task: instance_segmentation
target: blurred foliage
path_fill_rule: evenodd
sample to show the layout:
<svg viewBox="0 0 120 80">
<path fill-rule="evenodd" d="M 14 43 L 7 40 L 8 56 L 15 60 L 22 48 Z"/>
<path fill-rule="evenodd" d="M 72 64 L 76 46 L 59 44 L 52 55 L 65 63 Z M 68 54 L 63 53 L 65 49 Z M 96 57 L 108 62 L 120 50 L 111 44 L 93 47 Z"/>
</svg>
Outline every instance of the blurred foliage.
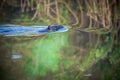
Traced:
<svg viewBox="0 0 120 80">
<path fill-rule="evenodd" d="M 94 46 L 96 47 L 91 48 L 88 56 L 86 56 L 86 58 L 82 64 L 81 63 L 80 70 L 84 71 L 94 64 L 98 62 L 96 61 L 100 61 L 98 60 L 101 59 L 105 57 L 106 57 L 106 55 L 108 51 L 106 50 L 108 50 L 110 46 L 109 42 L 112 40 L 108 39 L 106 42 L 108 43 L 106 45 L 102 45 L 102 43 L 99 39 L 96 45 Z M 108 38 L 107 36 L 106 38 Z"/>
<path fill-rule="evenodd" d="M 114 47 L 112 53 L 110 57 L 110 60 L 112 64 L 116 64 L 120 62 L 120 44 L 118 42 L 117 46 Z"/>
<path fill-rule="evenodd" d="M 116 6 L 116 19 L 120 19 L 120 5 L 118 6 Z"/>
<path fill-rule="evenodd" d="M 104 74 L 101 80 L 119 80 L 120 79 L 119 74 L 120 76 L 120 44 L 116 44 L 118 45 L 114 47 L 110 56 L 110 61 L 112 65 L 111 66 L 107 66 L 109 67 L 105 69 Z M 104 70 L 104 67 L 103 68 Z"/>
<path fill-rule="evenodd" d="M 119 16 L 119 5 L 116 0 L 110 1 L 112 0 L 98 0 L 94 1 L 94 0 L 89 1 L 85 0 L 76 0 L 72 1 L 68 0 L 31 0 L 21 0 L 17 1 L 11 0 L 10 1 L 6 0 L 2 0 L 1 3 L 1 16 L 3 16 L 3 18 L 6 18 L 7 16 L 2 14 L 3 13 L 10 13 L 6 15 L 10 15 L 11 14 L 15 17 L 13 18 L 8 16 L 10 19 L 8 20 L 12 20 L 9 22 L 16 24 L 14 23 L 27 25 L 34 24 L 44 25 L 57 24 L 63 24 L 68 26 L 69 27 L 79 27 L 76 29 L 80 30 L 78 29 L 82 30 L 81 28 L 85 27 L 86 28 L 92 28 L 92 31 L 98 31 L 100 27 L 104 29 L 104 32 L 106 32 L 110 31 L 112 26 L 116 20 L 116 15 Z M 96 25 L 97 22 L 100 25 Z M 8 11 L 6 10 L 9 9 Z M 118 16 L 117 19 L 119 18 Z M 89 31 L 88 29 L 87 31 Z M 7 8 L 8 7 L 10 8 Z M 17 16 L 14 16 L 15 15 Z M 88 22 L 89 21 L 91 22 Z"/>
<path fill-rule="evenodd" d="M 26 53 L 25 65 L 23 65 L 25 68 L 28 75 L 47 75 L 48 70 L 49 71 L 57 74 L 54 76 L 55 80 L 80 80 L 80 76 L 81 76 L 80 72 L 86 70 L 95 63 L 99 62 L 99 59 L 101 59 L 105 58 L 106 54 L 110 51 L 112 47 L 111 44 L 114 45 L 114 36 L 117 35 L 118 26 L 116 26 L 116 24 L 120 18 L 120 5 L 118 4 L 119 0 L 65 0 L 1 0 L 0 3 L 0 17 L 1 15 L 0 23 L 8 23 L 26 25 L 42 25 L 61 24 L 66 25 L 71 28 L 73 27 L 73 29 L 88 32 L 95 32 L 99 34 L 110 34 L 108 33 L 112 34 L 106 37 L 105 38 L 105 43 L 104 43 L 98 39 L 98 41 L 96 45 L 95 43 L 95 47 L 90 47 L 89 52 L 89 53 L 81 63 L 80 62 L 77 55 L 73 54 L 70 50 L 64 50 L 69 48 L 68 47 L 68 35 L 61 34 L 47 35 L 47 37 L 40 39 L 38 39 L 34 38 L 35 42 L 31 48 L 28 41 L 26 44 L 18 44 L 22 46 L 17 45 L 13 48 L 17 51 L 18 47 L 21 53 Z M 120 47 L 116 46 L 114 49 L 111 53 L 112 53 L 110 57 L 110 61 L 113 66 L 112 71 L 110 69 L 112 68 L 106 63 L 105 67 L 104 64 L 100 63 L 96 69 L 102 70 L 103 68 L 104 73 L 105 73 L 102 80 L 118 80 L 120 73 L 119 73 L 120 51 Z M 25 38 L 23 39 L 27 41 L 30 38 Z M 25 48 L 28 49 L 25 51 L 21 51 Z M 6 43 L 5 45 L 10 47 L 11 46 Z M 19 39 L 21 38 L 16 38 L 17 42 Z M 61 49 L 64 46 L 65 49 Z M 12 52 L 15 53 L 14 49 Z M 61 51 L 65 51 L 66 55 L 65 53 Z M 30 55 L 26 54 L 29 53 Z M 60 68 L 59 70 L 57 69 Z"/>
</svg>

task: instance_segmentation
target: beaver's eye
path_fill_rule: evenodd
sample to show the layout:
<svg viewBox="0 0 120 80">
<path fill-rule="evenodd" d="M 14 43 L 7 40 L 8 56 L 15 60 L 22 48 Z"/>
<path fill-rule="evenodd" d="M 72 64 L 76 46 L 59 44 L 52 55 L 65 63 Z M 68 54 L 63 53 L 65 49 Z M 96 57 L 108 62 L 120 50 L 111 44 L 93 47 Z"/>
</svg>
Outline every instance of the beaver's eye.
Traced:
<svg viewBox="0 0 120 80">
<path fill-rule="evenodd" d="M 47 29 L 50 30 L 51 30 L 51 27 L 49 25 Z"/>
</svg>

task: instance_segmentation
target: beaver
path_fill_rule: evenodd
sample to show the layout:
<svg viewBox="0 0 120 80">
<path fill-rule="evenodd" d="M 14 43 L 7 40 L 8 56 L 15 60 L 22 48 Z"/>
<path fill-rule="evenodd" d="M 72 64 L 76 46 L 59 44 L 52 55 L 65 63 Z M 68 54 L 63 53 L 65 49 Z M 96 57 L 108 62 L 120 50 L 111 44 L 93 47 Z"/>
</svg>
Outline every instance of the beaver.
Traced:
<svg viewBox="0 0 120 80">
<path fill-rule="evenodd" d="M 60 29 L 64 28 L 64 26 L 62 25 L 49 25 L 47 29 L 47 30 L 51 32 L 58 31 Z"/>
<path fill-rule="evenodd" d="M 8 24 L 4 25 L 0 25 L 0 35 L 9 36 L 32 36 L 30 35 L 35 36 L 46 34 L 53 33 L 55 33 L 64 32 L 68 30 L 68 28 L 62 25 L 56 25 L 42 26 L 34 26 L 30 27 L 26 26 L 12 25 L 8 25 L 10 24 L 6 25 Z"/>
</svg>

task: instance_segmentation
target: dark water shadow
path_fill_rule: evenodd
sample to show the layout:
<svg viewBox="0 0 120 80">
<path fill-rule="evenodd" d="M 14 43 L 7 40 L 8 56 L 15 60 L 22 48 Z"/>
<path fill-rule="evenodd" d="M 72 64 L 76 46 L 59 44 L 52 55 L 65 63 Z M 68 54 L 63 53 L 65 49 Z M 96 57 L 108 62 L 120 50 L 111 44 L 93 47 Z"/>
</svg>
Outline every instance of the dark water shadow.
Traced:
<svg viewBox="0 0 120 80">
<path fill-rule="evenodd" d="M 22 52 L 21 54 L 22 50 L 20 52 L 19 47 L 18 50 L 16 46 L 16 51 L 14 51 L 14 45 L 19 44 L 28 44 L 32 42 L 37 39 L 40 39 L 41 37 L 42 36 L 37 37 L 31 36 L 33 37 L 23 37 L 25 36 L 17 37 L 8 37 L 0 36 L 0 79 L 3 80 L 17 80 L 15 79 L 20 80 L 23 78 L 24 78 L 25 74 L 23 69 L 22 64 L 24 60 L 23 57 L 24 59 Z M 12 57 L 15 56 L 19 56 L 15 58 Z"/>
</svg>

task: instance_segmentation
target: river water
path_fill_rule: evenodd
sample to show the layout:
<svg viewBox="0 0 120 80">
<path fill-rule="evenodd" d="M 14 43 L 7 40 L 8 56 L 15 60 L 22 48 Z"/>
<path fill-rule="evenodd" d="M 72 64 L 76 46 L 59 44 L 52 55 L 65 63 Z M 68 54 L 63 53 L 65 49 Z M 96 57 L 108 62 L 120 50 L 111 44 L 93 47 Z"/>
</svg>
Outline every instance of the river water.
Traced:
<svg viewBox="0 0 120 80">
<path fill-rule="evenodd" d="M 5 37 L 1 36 L 0 41 L 0 76 L 1 80 L 81 80 L 79 79 L 86 80 L 90 80 L 92 76 L 97 76 L 94 78 L 98 78 L 102 75 L 102 71 L 99 72 L 95 71 L 99 68 L 94 69 L 94 67 L 98 62 L 99 60 L 103 60 L 103 58 L 108 57 L 106 53 L 110 45 L 111 38 L 108 36 L 99 35 L 95 33 L 81 32 L 82 31 L 69 30 L 69 31 L 61 33 L 49 34 L 41 36 L 16 36 L 7 36 Z"/>
</svg>

